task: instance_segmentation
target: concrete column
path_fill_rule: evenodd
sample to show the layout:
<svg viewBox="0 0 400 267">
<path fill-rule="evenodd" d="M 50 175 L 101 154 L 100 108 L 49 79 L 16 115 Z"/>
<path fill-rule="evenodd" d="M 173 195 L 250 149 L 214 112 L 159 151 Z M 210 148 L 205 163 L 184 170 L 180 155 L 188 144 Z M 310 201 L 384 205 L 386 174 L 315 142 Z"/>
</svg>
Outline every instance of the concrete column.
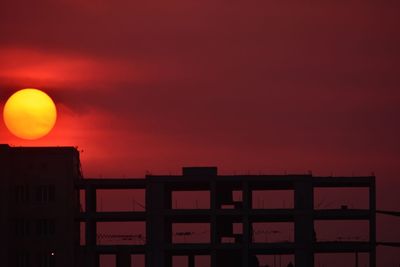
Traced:
<svg viewBox="0 0 400 267">
<path fill-rule="evenodd" d="M 151 187 L 150 183 L 147 183 L 146 186 L 145 200 L 146 214 L 147 212 L 146 219 L 146 244 L 149 245 L 152 241 L 153 237 L 152 230 L 152 222 L 150 214 L 152 203 L 150 193 L 151 195 Z M 152 247 L 148 247 L 150 248 L 146 250 L 146 254 L 145 267 L 152 267 L 153 263 L 152 258 L 153 258 Z M 146 179 L 148 179 L 147 176 Z"/>
<path fill-rule="evenodd" d="M 85 264 L 80 267 L 99 267 L 99 258 L 94 248 L 91 248 L 87 247 L 87 248 L 84 255 L 84 259 L 83 261 Z"/>
<path fill-rule="evenodd" d="M 249 189 L 249 186 L 247 181 L 243 181 L 242 185 L 243 211 L 242 223 L 243 227 L 242 246 L 242 266 L 247 266 L 249 262 L 249 244 L 251 241 L 251 236 L 250 229 L 251 229 L 248 215 L 249 216 L 248 212 L 251 207 L 251 196 L 250 198 L 251 193 Z"/>
<path fill-rule="evenodd" d="M 210 225 L 211 231 L 211 248 L 212 246 L 211 255 L 211 267 L 217 267 L 216 264 L 216 253 L 215 248 L 218 241 L 217 239 L 216 210 L 217 206 L 216 199 L 217 194 L 216 189 L 216 182 L 214 179 L 210 184 L 210 197 L 211 221 L 211 227 Z"/>
<path fill-rule="evenodd" d="M 314 258 L 313 247 L 314 237 L 313 214 L 313 195 L 312 176 L 308 177 L 304 177 L 302 180 L 295 182 L 295 266 L 305 267 L 314 266 Z"/>
<path fill-rule="evenodd" d="M 116 266 L 119 267 L 131 267 L 131 256 L 129 252 L 125 251 L 121 251 L 117 253 L 117 258 L 116 256 L 117 262 Z"/>
<path fill-rule="evenodd" d="M 95 246 L 96 244 L 96 223 L 94 219 L 92 217 L 96 211 L 96 189 L 91 187 L 90 187 L 86 189 L 86 213 L 88 217 L 86 221 L 86 245 L 89 246 Z"/>
<path fill-rule="evenodd" d="M 12 157 L 10 156 L 9 147 L 8 145 L 0 145 L 0 234 L 2 237 L 2 243 L 6 244 L 4 248 L 0 249 L 0 257 L 4 266 L 12 266 L 12 255 L 9 251 L 10 248 L 6 245 L 10 243 L 10 238 L 9 229 L 11 229 L 9 217 L 9 199 L 14 199 L 14 195 L 10 196 L 9 194 L 13 194 L 14 193 L 10 186 L 9 181 L 10 177 Z"/>
<path fill-rule="evenodd" d="M 370 210 L 369 229 L 370 247 L 369 258 L 369 266 L 372 267 L 376 267 L 376 192 L 375 177 L 373 177 L 373 179 L 370 184 L 369 191 L 369 206 Z"/>
<path fill-rule="evenodd" d="M 86 221 L 85 238 L 86 239 L 87 253 L 86 260 L 87 258 L 87 267 L 96 267 L 99 265 L 98 260 L 98 256 L 95 249 L 97 241 L 97 231 L 96 222 L 92 217 L 96 211 L 96 189 L 92 187 L 88 187 L 86 190 L 86 194 L 85 198 L 86 204 L 86 213 L 88 217 Z"/>
<path fill-rule="evenodd" d="M 147 256 L 148 262 L 148 267 L 166 267 L 166 262 L 165 264 L 166 259 L 164 250 L 164 246 L 166 242 L 170 237 L 166 237 L 166 228 L 170 227 L 170 225 L 166 225 L 165 218 L 164 219 L 165 195 L 164 184 L 160 182 L 150 181 L 146 193 L 146 206 L 148 217 L 147 232 L 147 239 L 150 243 L 150 255 Z"/>
<path fill-rule="evenodd" d="M 195 267 L 195 255 L 192 254 L 188 256 L 189 264 L 188 262 L 188 267 Z"/>
<path fill-rule="evenodd" d="M 172 257 L 171 253 L 167 253 L 169 252 L 165 253 L 165 263 L 164 267 L 172 267 Z"/>
</svg>

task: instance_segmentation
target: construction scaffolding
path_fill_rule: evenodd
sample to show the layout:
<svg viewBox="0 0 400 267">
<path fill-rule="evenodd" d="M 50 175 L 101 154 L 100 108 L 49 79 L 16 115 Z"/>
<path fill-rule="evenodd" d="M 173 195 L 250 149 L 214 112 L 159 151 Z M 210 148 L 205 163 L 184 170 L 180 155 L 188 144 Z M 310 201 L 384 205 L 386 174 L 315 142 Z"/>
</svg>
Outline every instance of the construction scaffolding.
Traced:
<svg viewBox="0 0 400 267">
<path fill-rule="evenodd" d="M 117 255 L 117 267 L 131 267 L 130 254 L 146 254 L 146 267 L 174 267 L 174 257 L 186 257 L 187 266 L 196 267 L 195 258 L 202 255 L 208 257 L 211 267 L 222 266 L 256 266 L 256 255 L 294 255 L 294 266 L 314 267 L 314 253 L 369 253 L 369 266 L 374 267 L 376 262 L 375 177 L 315 177 L 310 174 L 292 175 L 238 175 L 228 176 L 218 175 L 216 167 L 184 168 L 182 175 L 171 175 L 161 176 L 147 175 L 145 179 L 91 179 L 79 181 L 78 187 L 86 192 L 86 212 L 80 214 L 80 220 L 86 224 L 86 245 L 82 247 L 88 261 L 85 266 L 98 266 L 98 255 L 102 253 L 112 253 Z M 120 245 L 116 246 L 98 245 L 96 223 L 103 221 L 140 221 L 146 223 L 146 245 Z M 146 193 L 145 211 L 109 212 L 98 212 L 96 206 L 96 189 L 144 189 Z M 337 209 L 315 209 L 314 192 L 317 188 L 366 188 L 369 193 L 369 209 L 354 209 L 344 206 Z M 335 240 L 331 241 L 317 241 L 314 225 L 315 220 L 367 221 L 369 226 L 369 239 L 364 241 Z M 292 191 L 294 196 L 294 207 L 274 209 L 254 207 L 253 192 L 263 190 L 285 190 Z M 271 235 L 275 232 L 258 231 L 253 228 L 259 223 L 288 223 L 293 224 L 294 231 L 292 240 L 264 241 L 255 240 L 257 234 Z M 172 196 L 176 192 L 200 192 L 205 192 L 210 198 L 209 208 L 200 208 L 197 203 L 193 209 L 178 208 Z M 201 233 L 209 236 L 200 242 L 194 238 L 192 244 L 188 237 L 195 235 L 196 231 L 173 231 L 175 224 L 194 224 L 194 229 L 206 226 L 206 230 Z M 180 237 L 183 242 L 176 242 L 176 236 Z"/>
</svg>

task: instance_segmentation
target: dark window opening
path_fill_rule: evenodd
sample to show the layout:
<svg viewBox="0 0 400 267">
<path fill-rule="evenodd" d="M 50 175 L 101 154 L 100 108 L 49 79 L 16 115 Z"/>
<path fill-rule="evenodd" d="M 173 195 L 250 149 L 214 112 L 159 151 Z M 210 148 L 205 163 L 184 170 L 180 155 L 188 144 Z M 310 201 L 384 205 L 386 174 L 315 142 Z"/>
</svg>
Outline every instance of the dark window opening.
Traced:
<svg viewBox="0 0 400 267">
<path fill-rule="evenodd" d="M 117 259 L 115 254 L 100 254 L 99 257 L 99 267 L 115 267 L 116 265 L 116 261 Z"/>
<path fill-rule="evenodd" d="M 209 255 L 172 255 L 171 259 L 172 267 L 187 267 L 191 266 L 198 267 L 210 267 L 211 265 L 211 256 Z"/>
<path fill-rule="evenodd" d="M 29 200 L 29 187 L 26 185 L 18 185 L 14 187 L 15 197 L 15 201 L 18 203 L 24 202 L 28 202 Z"/>
<path fill-rule="evenodd" d="M 252 203 L 251 203 L 253 209 L 294 209 L 294 190 L 269 190 L 261 189 L 259 190 L 252 190 L 251 195 Z"/>
<path fill-rule="evenodd" d="M 317 186 L 314 190 L 314 209 L 319 210 L 340 210 L 369 209 L 369 193 L 368 188 L 318 188 Z"/>
<path fill-rule="evenodd" d="M 315 253 L 314 256 L 315 257 L 314 264 L 315 267 L 322 266 L 340 266 L 345 267 L 360 266 L 364 267 L 365 266 L 369 266 L 369 253 L 363 252 L 356 252 L 354 253 Z"/>
<path fill-rule="evenodd" d="M 179 255 L 175 256 L 176 255 L 172 256 L 172 267 L 188 267 L 189 265 L 189 257 L 187 256 Z"/>
<path fill-rule="evenodd" d="M 82 189 L 80 190 L 79 191 L 79 200 L 80 208 L 80 212 L 86 212 L 86 191 Z"/>
<path fill-rule="evenodd" d="M 53 185 L 41 185 L 43 186 L 38 186 L 36 189 L 36 201 L 39 202 L 43 203 L 50 202 L 54 202 L 55 200 L 55 186 Z"/>
<path fill-rule="evenodd" d="M 55 263 L 56 253 L 54 252 L 46 252 L 44 253 L 40 253 L 38 254 L 36 259 L 37 265 L 39 267 L 55 267 Z"/>
<path fill-rule="evenodd" d="M 258 255 L 254 255 L 257 259 L 259 266 L 292 266 L 295 262 L 294 255 L 292 254 L 256 254 Z M 317 266 L 321 266 L 323 265 L 319 265 Z M 325 265 L 328 266 L 330 265 Z"/>
<path fill-rule="evenodd" d="M 198 190 L 194 191 L 172 191 L 171 194 L 171 208 L 174 209 L 210 209 L 210 191 L 202 190 Z"/>
<path fill-rule="evenodd" d="M 29 267 L 30 265 L 29 256 L 28 252 L 19 252 L 18 254 L 17 252 L 15 266 L 18 267 Z"/>
<path fill-rule="evenodd" d="M 14 226 L 15 228 L 15 234 L 18 238 L 19 237 L 29 236 L 30 232 L 30 225 L 29 221 L 28 221 L 24 219 L 17 219 Z"/>
<path fill-rule="evenodd" d="M 131 256 L 131 266 L 129 267 L 145 267 L 145 260 L 146 262 L 145 255 L 143 254 L 134 254 L 132 255 Z"/>
<path fill-rule="evenodd" d="M 82 246 L 86 245 L 86 222 L 80 222 L 80 232 L 79 230 L 80 234 L 80 245 Z"/>
<path fill-rule="evenodd" d="M 106 222 L 96 222 L 97 237 L 96 241 L 98 245 L 144 245 L 146 242 L 146 221 L 131 221 L 125 222 L 111 221 Z M 88 231 L 90 229 L 85 229 Z"/>
<path fill-rule="evenodd" d="M 145 189 L 100 189 L 96 191 L 96 203 L 97 211 L 106 212 L 113 211 L 137 211 L 141 212 L 146 210 L 145 205 Z M 84 195 L 81 195 L 81 199 L 84 200 Z"/>
<path fill-rule="evenodd" d="M 294 222 L 251 222 L 252 243 L 294 243 Z"/>
<path fill-rule="evenodd" d="M 369 241 L 369 222 L 366 220 L 314 220 L 315 237 L 315 241 L 318 242 L 365 242 Z"/>
<path fill-rule="evenodd" d="M 36 227 L 36 231 L 37 235 L 42 236 L 51 236 L 55 234 L 55 221 L 51 219 L 41 219 L 37 221 Z"/>
<path fill-rule="evenodd" d="M 185 243 L 189 244 L 202 243 L 211 243 L 211 232 L 210 234 L 211 227 L 211 223 L 196 222 L 194 223 L 172 223 L 171 239 L 173 244 L 180 244 Z"/>
<path fill-rule="evenodd" d="M 49 185 L 48 188 L 48 198 L 50 202 L 56 201 L 55 200 L 55 186 L 53 185 Z"/>
</svg>

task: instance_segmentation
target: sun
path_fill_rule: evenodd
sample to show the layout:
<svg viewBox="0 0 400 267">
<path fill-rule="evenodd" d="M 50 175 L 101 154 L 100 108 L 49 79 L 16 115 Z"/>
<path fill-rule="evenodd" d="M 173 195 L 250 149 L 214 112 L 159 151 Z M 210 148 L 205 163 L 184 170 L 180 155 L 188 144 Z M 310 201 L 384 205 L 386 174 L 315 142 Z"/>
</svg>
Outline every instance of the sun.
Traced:
<svg viewBox="0 0 400 267">
<path fill-rule="evenodd" d="M 54 127 L 57 117 L 57 112 L 56 107 L 52 99 L 45 93 L 37 89 L 29 88 L 16 91 L 7 101 L 4 107 L 3 116 L 5 124 L 11 133 L 20 138 L 30 140 L 38 139 L 48 134 Z"/>
</svg>

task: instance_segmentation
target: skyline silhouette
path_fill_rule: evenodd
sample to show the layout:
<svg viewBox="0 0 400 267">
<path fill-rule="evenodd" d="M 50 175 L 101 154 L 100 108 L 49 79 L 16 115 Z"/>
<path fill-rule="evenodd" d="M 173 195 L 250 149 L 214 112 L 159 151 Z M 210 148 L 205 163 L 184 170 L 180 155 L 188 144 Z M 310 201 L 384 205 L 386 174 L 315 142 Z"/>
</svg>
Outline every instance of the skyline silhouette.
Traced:
<svg viewBox="0 0 400 267">
<path fill-rule="evenodd" d="M 37 88 L 47 93 L 56 105 L 57 121 L 49 134 L 35 141 L 23 140 L 10 133 L 3 119 L 0 125 L 0 143 L 18 147 L 76 147 L 79 153 L 84 178 L 142 178 L 148 175 L 182 174 L 181 166 L 218 166 L 219 175 L 260 175 L 311 174 L 316 177 L 343 177 L 376 176 L 377 240 L 386 243 L 377 247 L 378 267 L 397 266 L 400 258 L 396 244 L 400 237 L 399 217 L 400 205 L 400 124 L 396 122 L 400 116 L 400 49 L 400 1 L 317 1 L 313 2 L 248 0 L 244 1 L 208 0 L 198 1 L 176 0 L 167 1 L 97 0 L 39 0 L 35 1 L 3 1 L 0 11 L 0 106 L 3 113 L 7 98 L 22 88 Z M 340 194 L 327 189 L 315 192 L 315 209 L 365 208 L 365 190 L 342 189 Z M 145 199 L 143 192 L 115 191 L 98 191 L 98 208 L 105 212 L 117 207 L 127 211 L 144 209 Z M 334 229 L 324 222 L 318 222 L 317 228 L 324 229 L 318 239 L 365 240 L 368 224 L 351 224 L 349 233 L 343 224 Z M 267 196 L 257 193 L 252 204 L 261 209 L 275 205 L 286 209 L 295 205 L 290 193 L 276 192 Z M 286 224 L 265 230 L 263 224 L 257 224 L 254 229 L 257 241 L 291 239 L 292 227 Z M 134 233 L 108 232 L 108 224 L 100 224 L 102 242 L 133 238 L 135 243 L 143 226 L 134 224 Z M 206 197 L 192 193 L 177 194 L 176 207 L 193 208 L 207 206 Z M 260 258 L 261 265 L 287 265 L 293 257 L 266 256 Z M 178 240 L 194 238 L 185 232 L 196 232 L 195 238 L 205 239 L 207 228 L 201 225 L 201 230 L 179 229 Z M 341 264 L 338 258 L 323 254 L 314 258 L 323 267 L 325 259 L 337 265 Z M 345 262 L 354 262 L 357 255 L 349 254 L 342 257 Z M 359 253 L 359 265 L 364 265 L 367 255 Z M 103 256 L 103 261 L 111 261 L 113 257 Z M 194 260 L 203 262 L 206 258 L 198 257 Z"/>
<path fill-rule="evenodd" d="M 115 178 L 87 179 L 82 176 L 78 149 L 71 147 L 13 147 L 1 145 L 0 153 L 2 174 L 2 227 L 5 244 L 2 257 L 8 266 L 27 267 L 35 262 L 40 267 L 72 266 L 105 267 L 137 267 L 197 267 L 234 266 L 251 267 L 272 265 L 316 266 L 322 262 L 327 266 L 333 265 L 322 255 L 333 254 L 342 266 L 377 266 L 376 250 L 378 246 L 400 247 L 400 242 L 388 242 L 376 239 L 376 213 L 399 216 L 399 212 L 376 210 L 375 176 L 331 177 L 320 177 L 309 174 L 251 175 L 220 175 L 216 167 L 184 167 L 180 175 L 157 175 L 147 174 L 145 178 Z M 352 190 L 353 197 L 364 195 L 358 203 L 348 203 L 339 199 L 340 206 L 324 203 L 338 198 L 345 189 Z M 118 204 L 118 197 L 122 197 L 123 205 Z M 352 255 L 350 260 L 342 255 Z M 321 192 L 324 198 L 319 200 Z"/>
</svg>

